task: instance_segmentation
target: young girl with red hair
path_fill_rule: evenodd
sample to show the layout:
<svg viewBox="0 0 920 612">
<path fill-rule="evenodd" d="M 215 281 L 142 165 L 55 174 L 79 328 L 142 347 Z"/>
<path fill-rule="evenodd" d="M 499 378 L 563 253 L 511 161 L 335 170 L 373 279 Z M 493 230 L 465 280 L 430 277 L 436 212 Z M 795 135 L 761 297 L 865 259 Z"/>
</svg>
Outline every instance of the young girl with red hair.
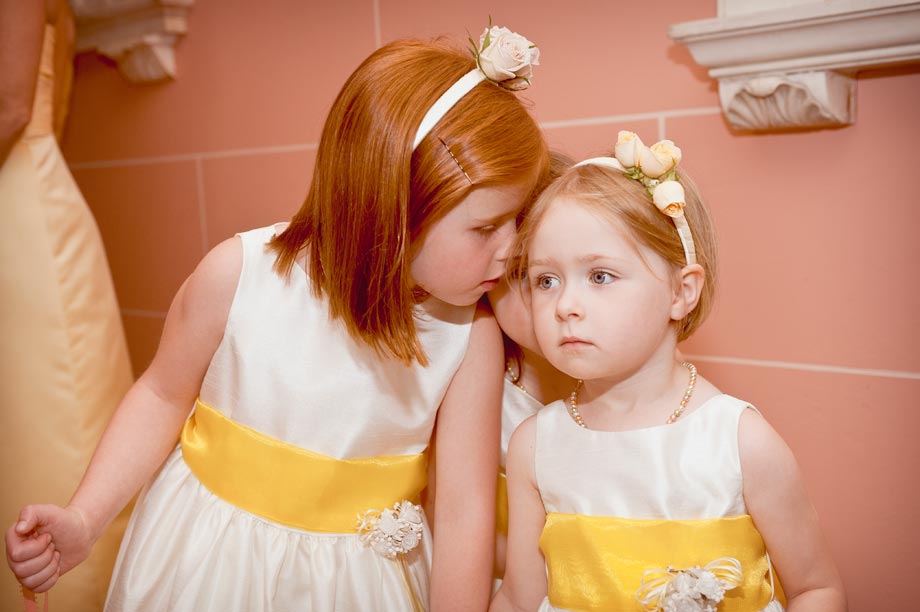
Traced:
<svg viewBox="0 0 920 612">
<path fill-rule="evenodd" d="M 124 538 L 108 595 L 107 610 L 358 610 L 485 609 L 489 598 L 503 356 L 500 332 L 490 313 L 476 304 L 502 277 L 518 211 L 547 171 L 548 153 L 540 130 L 511 90 L 526 87 L 539 51 L 528 41 L 502 27 L 485 30 L 474 58 L 438 43 L 401 41 L 379 48 L 348 78 L 325 123 L 308 197 L 291 222 L 239 234 L 213 249 L 181 287 L 170 309 L 156 357 L 119 406 L 69 506 L 27 505 L 7 534 L 7 560 L 24 586 L 42 592 L 86 557 L 103 528 L 149 479 Z M 426 483 L 429 441 L 437 448 L 434 544 L 418 498 Z"/>
</svg>

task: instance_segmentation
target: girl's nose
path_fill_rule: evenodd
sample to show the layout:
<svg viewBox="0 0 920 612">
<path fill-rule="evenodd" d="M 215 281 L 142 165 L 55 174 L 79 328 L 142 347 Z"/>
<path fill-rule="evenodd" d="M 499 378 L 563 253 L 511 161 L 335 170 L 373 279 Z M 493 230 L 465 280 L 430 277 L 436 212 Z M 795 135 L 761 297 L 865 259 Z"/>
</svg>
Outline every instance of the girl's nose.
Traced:
<svg viewBox="0 0 920 612">
<path fill-rule="evenodd" d="M 578 295 L 577 288 L 571 284 L 565 284 L 560 290 L 556 304 L 556 320 L 563 321 L 574 318 L 579 318 L 583 316 L 583 309 Z"/>
</svg>

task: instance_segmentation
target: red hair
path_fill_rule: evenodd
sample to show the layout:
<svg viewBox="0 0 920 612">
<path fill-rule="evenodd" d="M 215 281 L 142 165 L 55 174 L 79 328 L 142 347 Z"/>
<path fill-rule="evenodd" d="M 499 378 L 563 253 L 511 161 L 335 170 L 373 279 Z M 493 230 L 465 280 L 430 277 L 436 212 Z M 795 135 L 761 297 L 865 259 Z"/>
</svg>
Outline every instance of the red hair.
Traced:
<svg viewBox="0 0 920 612">
<path fill-rule="evenodd" d="M 341 319 L 353 337 L 405 362 L 428 363 L 415 332 L 413 308 L 418 299 L 409 275 L 414 244 L 427 228 L 468 195 L 474 187 L 541 181 L 548 165 L 548 153 L 541 131 L 514 94 L 488 82 L 480 83 L 448 112 L 413 152 L 412 145 L 421 118 L 441 94 L 476 64 L 469 55 L 438 42 L 396 41 L 373 52 L 349 78 L 331 108 L 319 144 L 312 181 L 306 200 L 285 231 L 273 239 L 271 246 L 277 251 L 276 270 L 288 276 L 299 253 L 306 248 L 313 293 L 328 298 L 331 317 Z"/>
</svg>

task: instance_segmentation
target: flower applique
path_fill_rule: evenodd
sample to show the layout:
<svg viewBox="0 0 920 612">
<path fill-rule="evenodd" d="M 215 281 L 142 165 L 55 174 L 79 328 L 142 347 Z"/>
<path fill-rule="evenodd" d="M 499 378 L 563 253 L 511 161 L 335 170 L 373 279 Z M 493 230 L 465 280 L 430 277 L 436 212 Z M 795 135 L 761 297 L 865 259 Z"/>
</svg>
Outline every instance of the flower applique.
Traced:
<svg viewBox="0 0 920 612">
<path fill-rule="evenodd" d="M 371 509 L 357 516 L 357 530 L 361 542 L 370 547 L 379 554 L 390 559 L 395 559 L 398 555 L 408 553 L 420 543 L 423 533 L 422 512 L 421 507 L 406 500 L 394 504 L 393 508 L 388 508 L 381 510 Z"/>
<path fill-rule="evenodd" d="M 371 509 L 357 515 L 356 527 L 359 539 L 364 545 L 372 548 L 378 554 L 397 563 L 413 612 L 424 612 L 425 608 L 414 583 L 405 555 L 417 547 L 421 541 L 423 533 L 423 512 L 421 507 L 407 500 L 403 500 L 394 504 L 392 508 L 379 509 Z"/>
<path fill-rule="evenodd" d="M 636 599 L 644 612 L 717 612 L 719 603 L 724 599 L 725 592 L 741 585 L 743 578 L 740 561 L 731 557 L 724 557 L 714 560 L 703 567 L 699 566 L 678 570 L 671 567 L 646 571 L 643 575 L 639 588 L 636 593 Z"/>
</svg>

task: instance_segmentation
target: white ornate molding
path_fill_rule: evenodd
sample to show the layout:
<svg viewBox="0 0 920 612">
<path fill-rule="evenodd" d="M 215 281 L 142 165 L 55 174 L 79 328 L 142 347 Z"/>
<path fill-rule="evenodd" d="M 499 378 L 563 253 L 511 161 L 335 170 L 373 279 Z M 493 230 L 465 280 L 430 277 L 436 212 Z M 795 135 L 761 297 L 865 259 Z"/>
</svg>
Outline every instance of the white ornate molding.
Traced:
<svg viewBox="0 0 920 612">
<path fill-rule="evenodd" d="M 678 43 L 687 46 L 696 62 L 710 69 L 709 76 L 718 79 L 723 112 L 730 124 L 737 129 L 756 131 L 848 125 L 855 121 L 854 109 L 857 72 L 864 69 L 920 62 L 920 2 L 899 0 L 719 0 L 719 18 L 675 24 L 669 28 L 669 36 Z"/>
<path fill-rule="evenodd" d="M 146 83 L 174 78 L 176 74 L 176 64 L 174 47 L 179 37 L 188 31 L 187 14 L 194 0 L 70 0 L 77 19 L 77 52 L 95 51 L 116 61 L 122 74 L 130 81 Z"/>
</svg>

